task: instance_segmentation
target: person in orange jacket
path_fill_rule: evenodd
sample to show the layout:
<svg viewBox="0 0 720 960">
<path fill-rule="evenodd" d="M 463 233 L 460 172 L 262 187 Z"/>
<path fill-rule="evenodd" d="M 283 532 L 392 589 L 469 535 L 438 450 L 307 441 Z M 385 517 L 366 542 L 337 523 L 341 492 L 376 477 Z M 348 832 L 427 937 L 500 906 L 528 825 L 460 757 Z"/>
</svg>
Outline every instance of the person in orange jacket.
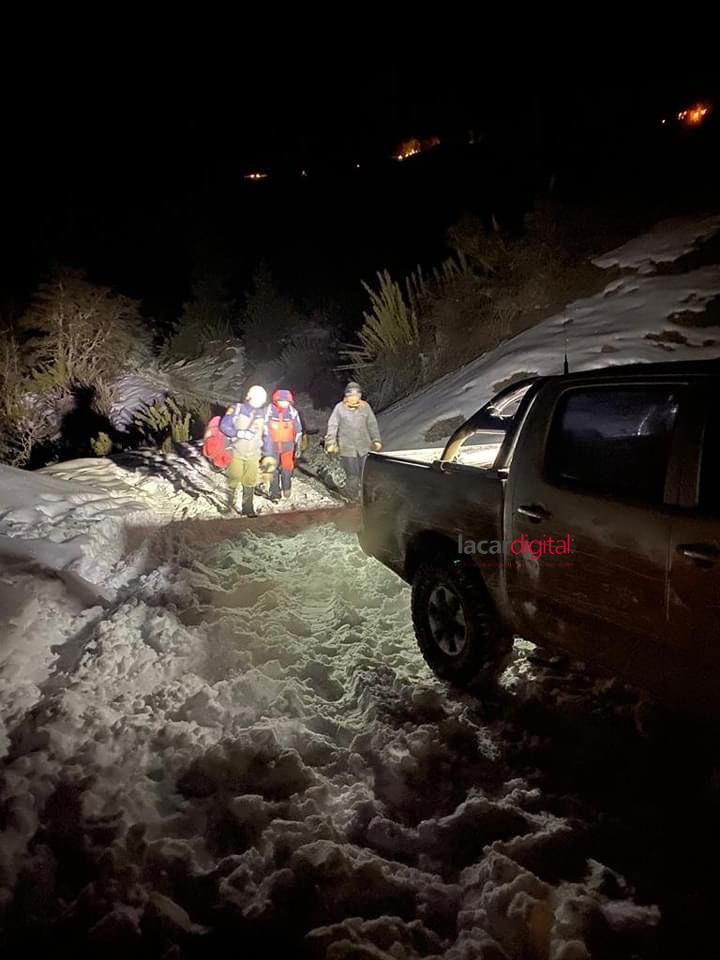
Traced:
<svg viewBox="0 0 720 960">
<path fill-rule="evenodd" d="M 294 395 L 289 389 L 276 389 L 266 414 L 266 431 L 262 455 L 274 458 L 277 465 L 272 477 L 269 494 L 272 502 L 279 502 L 281 494 L 285 498 L 291 498 L 292 478 L 296 460 L 301 449 L 302 435 L 302 425 L 299 414 L 294 405 Z"/>
</svg>

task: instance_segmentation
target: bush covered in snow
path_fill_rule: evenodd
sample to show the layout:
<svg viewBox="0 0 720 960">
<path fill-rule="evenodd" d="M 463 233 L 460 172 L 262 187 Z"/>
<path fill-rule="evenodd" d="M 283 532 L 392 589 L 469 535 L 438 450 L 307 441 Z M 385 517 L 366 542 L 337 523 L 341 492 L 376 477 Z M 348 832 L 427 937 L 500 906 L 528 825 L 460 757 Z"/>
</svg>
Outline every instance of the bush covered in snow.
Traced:
<svg viewBox="0 0 720 960">
<path fill-rule="evenodd" d="M 197 420 L 201 433 L 215 403 L 226 405 L 242 395 L 246 366 L 243 346 L 231 332 L 227 306 L 211 298 L 204 286 L 196 290 L 196 299 L 185 305 L 178 327 L 165 344 L 156 349 L 136 302 L 105 287 L 91 284 L 81 272 L 59 268 L 39 288 L 29 308 L 4 335 L 0 347 L 0 460 L 20 467 L 29 463 L 44 444 L 44 459 L 106 454 L 115 446 L 143 442 L 161 446 L 169 437 L 176 442 L 189 439 L 191 417 Z M 177 416 L 161 407 L 165 403 L 179 409 Z"/>
<path fill-rule="evenodd" d="M 38 442 L 57 440 L 61 430 L 63 417 L 73 406 L 73 393 L 80 387 L 92 393 L 96 416 L 108 416 L 112 403 L 112 384 L 119 370 L 135 370 L 151 360 L 151 339 L 136 302 L 105 287 L 90 283 L 80 271 L 58 268 L 38 289 L 29 307 L 12 328 L 4 331 L 1 359 L 0 455 L 5 462 L 21 465 L 27 464 Z M 88 445 L 96 435 L 86 437 Z"/>
</svg>

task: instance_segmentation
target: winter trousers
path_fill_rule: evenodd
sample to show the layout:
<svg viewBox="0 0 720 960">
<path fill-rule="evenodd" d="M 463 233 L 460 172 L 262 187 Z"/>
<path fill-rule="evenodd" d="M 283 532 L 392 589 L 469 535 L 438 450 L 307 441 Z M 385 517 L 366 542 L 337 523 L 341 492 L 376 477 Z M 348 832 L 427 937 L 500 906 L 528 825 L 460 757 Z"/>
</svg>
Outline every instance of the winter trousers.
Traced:
<svg viewBox="0 0 720 960">
<path fill-rule="evenodd" d="M 279 498 L 281 491 L 289 496 L 291 491 L 293 471 L 279 467 L 273 473 L 269 490 L 271 498 Z"/>
<path fill-rule="evenodd" d="M 360 491 L 360 483 L 363 467 L 366 459 L 366 455 L 356 455 L 351 457 L 341 456 L 340 459 L 347 476 L 346 491 L 349 497 L 354 498 L 358 498 Z"/>
<path fill-rule="evenodd" d="M 254 487 L 257 483 L 259 467 L 258 455 L 254 454 L 249 457 L 244 457 L 235 453 L 230 464 L 227 469 L 228 486 L 232 489 L 236 489 L 240 486 L 244 486 Z"/>
</svg>

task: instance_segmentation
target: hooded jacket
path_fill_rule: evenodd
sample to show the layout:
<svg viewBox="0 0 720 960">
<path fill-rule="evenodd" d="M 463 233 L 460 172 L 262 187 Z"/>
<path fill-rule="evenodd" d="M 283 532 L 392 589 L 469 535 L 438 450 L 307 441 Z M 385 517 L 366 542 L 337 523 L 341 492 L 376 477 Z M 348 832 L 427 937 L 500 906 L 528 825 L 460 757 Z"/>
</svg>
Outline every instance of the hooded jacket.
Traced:
<svg viewBox="0 0 720 960">
<path fill-rule="evenodd" d="M 300 443 L 302 438 L 302 425 L 298 411 L 291 405 L 284 409 L 279 407 L 275 403 L 271 403 L 267 409 L 266 418 L 266 432 L 263 445 L 263 454 L 272 456 L 278 459 L 281 453 L 292 453 Z"/>
<path fill-rule="evenodd" d="M 338 442 L 340 456 L 347 457 L 365 456 L 370 450 L 374 442 L 380 442 L 380 433 L 375 415 L 367 401 L 361 400 L 357 407 L 350 407 L 343 401 L 339 402 L 333 410 L 328 422 L 326 436 Z"/>
</svg>

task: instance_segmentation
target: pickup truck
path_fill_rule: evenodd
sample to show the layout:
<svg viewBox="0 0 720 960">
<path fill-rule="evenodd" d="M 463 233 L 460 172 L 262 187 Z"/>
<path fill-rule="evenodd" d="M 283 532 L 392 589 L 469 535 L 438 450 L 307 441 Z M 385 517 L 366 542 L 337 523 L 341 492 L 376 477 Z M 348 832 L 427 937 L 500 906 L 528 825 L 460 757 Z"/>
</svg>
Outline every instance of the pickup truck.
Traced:
<svg viewBox="0 0 720 960">
<path fill-rule="evenodd" d="M 506 662 L 515 635 L 569 655 L 646 691 L 658 702 L 717 718 L 720 671 L 720 361 L 618 366 L 595 371 L 527 379 L 507 387 L 455 431 L 442 451 L 408 457 L 400 451 L 369 455 L 363 472 L 361 546 L 412 585 L 412 617 L 418 644 L 428 664 L 440 678 L 468 688 L 495 678 Z"/>
</svg>

